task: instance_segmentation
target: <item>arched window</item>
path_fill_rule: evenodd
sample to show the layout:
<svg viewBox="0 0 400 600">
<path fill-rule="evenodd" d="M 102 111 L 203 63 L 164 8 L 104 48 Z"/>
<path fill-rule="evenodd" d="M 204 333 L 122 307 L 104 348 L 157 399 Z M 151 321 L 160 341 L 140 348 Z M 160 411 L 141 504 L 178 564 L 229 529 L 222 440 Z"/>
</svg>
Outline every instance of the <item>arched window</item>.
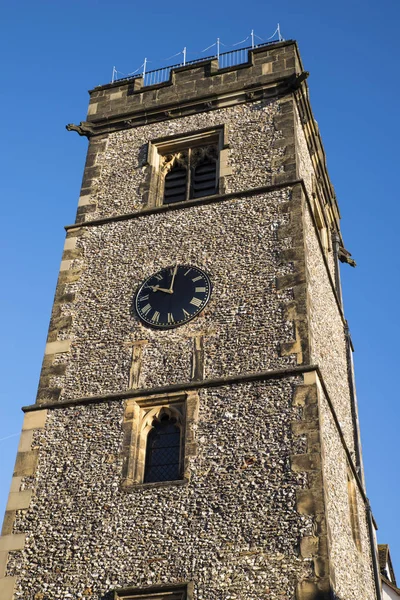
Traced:
<svg viewBox="0 0 400 600">
<path fill-rule="evenodd" d="M 187 186 L 188 172 L 186 167 L 176 163 L 165 176 L 164 189 L 164 198 L 163 203 L 167 204 L 186 200 L 187 192 Z"/>
<path fill-rule="evenodd" d="M 175 418 L 167 413 L 163 413 L 158 417 L 153 420 L 152 428 L 148 434 L 147 438 L 145 468 L 144 477 L 144 483 L 158 482 L 163 481 L 174 481 L 182 478 L 181 457 L 181 430 Z"/>
<path fill-rule="evenodd" d="M 218 175 L 219 153 L 217 143 L 184 148 L 180 149 L 176 152 L 168 153 L 161 157 L 161 179 L 163 204 L 167 204 L 186 201 L 191 199 L 214 195 L 218 192 Z"/>
<path fill-rule="evenodd" d="M 195 165 L 193 172 L 193 190 L 192 197 L 197 198 L 216 194 L 217 176 L 217 161 L 210 157 L 206 157 L 205 159 Z"/>
</svg>

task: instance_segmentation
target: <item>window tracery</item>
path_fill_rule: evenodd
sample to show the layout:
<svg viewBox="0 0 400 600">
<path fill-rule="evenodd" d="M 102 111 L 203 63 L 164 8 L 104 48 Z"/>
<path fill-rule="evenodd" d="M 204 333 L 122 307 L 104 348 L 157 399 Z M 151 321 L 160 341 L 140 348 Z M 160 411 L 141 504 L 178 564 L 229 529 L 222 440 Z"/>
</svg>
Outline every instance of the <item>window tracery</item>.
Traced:
<svg viewBox="0 0 400 600">
<path fill-rule="evenodd" d="M 144 483 L 150 483 L 164 481 L 174 481 L 182 478 L 182 415 L 176 410 L 170 407 L 162 407 L 157 415 L 154 416 L 152 422 L 150 430 L 147 434 L 146 455 L 144 475 Z"/>
<path fill-rule="evenodd" d="M 216 144 L 210 144 L 206 146 L 195 147 L 173 153 L 167 154 L 161 158 L 161 172 L 163 176 L 164 189 L 163 194 L 163 203 L 166 204 L 183 201 L 188 199 L 208 196 L 217 193 L 217 174 L 218 152 Z"/>
<path fill-rule="evenodd" d="M 149 142 L 146 156 L 148 171 L 146 187 L 144 186 L 146 202 L 148 207 L 166 205 L 219 194 L 224 194 L 227 190 L 227 177 L 232 176 L 232 168 L 229 164 L 229 147 L 226 128 L 223 124 L 217 127 L 169 137 Z"/>
<path fill-rule="evenodd" d="M 124 459 L 122 488 L 128 490 L 139 485 L 164 485 L 170 483 L 181 484 L 189 479 L 189 465 L 190 457 L 195 453 L 195 423 L 198 417 L 198 395 L 196 391 L 171 393 L 166 396 L 156 396 L 130 399 L 126 401 L 123 425 L 124 435 L 123 455 Z"/>
</svg>

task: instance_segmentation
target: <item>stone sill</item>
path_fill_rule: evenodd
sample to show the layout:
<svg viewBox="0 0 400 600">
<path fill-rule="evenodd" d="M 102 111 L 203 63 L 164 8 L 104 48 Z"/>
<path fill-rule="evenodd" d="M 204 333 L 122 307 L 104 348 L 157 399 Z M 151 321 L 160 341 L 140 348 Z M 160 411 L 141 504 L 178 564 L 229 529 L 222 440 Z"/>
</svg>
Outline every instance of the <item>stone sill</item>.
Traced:
<svg viewBox="0 0 400 600">
<path fill-rule="evenodd" d="M 161 487 L 184 486 L 190 482 L 186 477 L 180 480 L 164 481 L 148 483 L 139 483 L 129 484 L 122 487 L 122 491 L 129 493 L 137 490 L 158 488 Z"/>
</svg>

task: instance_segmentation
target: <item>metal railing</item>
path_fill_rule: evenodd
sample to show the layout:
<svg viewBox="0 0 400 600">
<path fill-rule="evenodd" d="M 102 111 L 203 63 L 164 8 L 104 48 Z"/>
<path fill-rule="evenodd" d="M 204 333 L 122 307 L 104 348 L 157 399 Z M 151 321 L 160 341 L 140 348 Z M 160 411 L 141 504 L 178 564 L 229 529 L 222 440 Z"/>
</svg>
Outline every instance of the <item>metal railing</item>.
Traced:
<svg viewBox="0 0 400 600">
<path fill-rule="evenodd" d="M 276 40 L 251 46 L 213 55 L 192 60 L 153 70 L 146 71 L 144 67 L 143 72 L 119 78 L 117 77 L 113 78 L 113 82 L 118 80 L 118 82 L 143 78 L 143 86 L 150 86 L 160 84 L 169 80 L 171 71 L 180 67 L 192 65 L 217 58 L 219 62 L 219 69 L 228 68 L 248 62 L 249 58 L 249 50 L 277 43 Z"/>
</svg>

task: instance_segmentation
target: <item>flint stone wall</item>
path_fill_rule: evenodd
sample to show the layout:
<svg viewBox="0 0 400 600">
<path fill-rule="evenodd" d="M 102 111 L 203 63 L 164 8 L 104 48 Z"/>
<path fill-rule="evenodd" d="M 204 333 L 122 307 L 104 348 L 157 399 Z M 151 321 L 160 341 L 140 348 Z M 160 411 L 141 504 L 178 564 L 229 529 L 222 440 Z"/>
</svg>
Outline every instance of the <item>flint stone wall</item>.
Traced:
<svg viewBox="0 0 400 600">
<path fill-rule="evenodd" d="M 325 397 L 321 394 L 320 408 L 322 445 L 323 453 L 323 468 L 327 523 L 330 534 L 330 549 L 331 575 L 336 598 L 350 600 L 375 600 L 375 592 L 370 543 L 367 525 L 365 504 L 357 486 L 357 495 L 358 517 L 360 529 L 361 551 L 358 550 L 353 539 L 350 520 L 350 512 L 347 485 L 347 459 L 329 407 Z"/>
<path fill-rule="evenodd" d="M 284 100 L 254 102 L 160 122 L 109 134 L 103 142 L 95 141 L 100 147 L 87 164 L 87 172 L 94 173 L 89 188 L 83 192 L 91 197 L 84 202 L 89 202 L 90 212 L 83 213 L 80 220 L 88 220 L 136 212 L 146 207 L 145 199 L 149 184 L 150 168 L 147 162 L 147 148 L 149 142 L 158 138 L 188 133 L 225 124 L 226 140 L 229 145 L 229 157 L 227 166 L 232 168 L 232 175 L 225 176 L 224 181 L 225 192 L 236 192 L 255 187 L 272 184 L 272 177 L 281 171 L 281 158 L 285 152 L 281 145 L 282 133 L 273 121 L 281 114 L 281 105 Z M 87 183 L 84 177 L 83 188 Z"/>
<path fill-rule="evenodd" d="M 39 448 L 39 460 L 35 478 L 24 478 L 23 487 L 34 489 L 29 510 L 18 512 L 13 533 L 25 532 L 27 536 L 25 550 L 11 553 L 6 574 L 17 577 L 15 598 L 50 600 L 89 598 L 96 600 L 111 600 L 113 588 L 194 581 L 194 599 L 280 600 L 292 598 L 297 581 L 312 576 L 311 562 L 299 557 L 298 546 L 301 536 L 312 534 L 312 517 L 296 512 L 296 490 L 307 487 L 307 474 L 293 472 L 290 467 L 290 455 L 306 452 L 306 436 L 293 437 L 291 423 L 301 418 L 301 408 L 292 406 L 293 386 L 302 382 L 298 376 L 275 381 L 250 383 L 200 391 L 200 410 L 196 436 L 197 454 L 190 462 L 190 481 L 187 485 L 133 489 L 129 494 L 120 490 L 122 474 L 122 432 L 123 402 L 55 409 L 49 412 L 45 429 L 36 432 L 34 446 Z"/>
<path fill-rule="evenodd" d="M 58 340 L 66 335 L 72 339 L 70 353 L 59 356 L 55 361 L 67 363 L 66 373 L 52 378 L 49 386 L 63 389 L 61 399 L 122 391 L 128 387 L 131 362 L 131 340 L 149 340 L 144 344 L 140 388 L 190 381 L 194 336 L 204 334 L 205 359 L 204 378 L 211 378 L 283 367 L 297 363 L 294 355 L 280 356 L 280 344 L 293 341 L 293 324 L 285 314 L 285 305 L 293 299 L 291 289 L 276 290 L 276 277 L 292 272 L 293 264 L 282 259 L 281 252 L 292 245 L 291 238 L 278 236 L 278 229 L 290 219 L 286 209 L 291 201 L 291 190 L 287 189 L 248 198 L 242 198 L 160 214 L 155 214 L 80 230 L 77 245 L 83 252 L 83 257 L 74 260 L 71 268 L 80 272 L 79 279 L 67 285 L 66 292 L 75 294 L 75 302 L 62 305 L 62 318 L 72 318 L 71 330 L 66 334 L 61 330 Z M 213 287 L 211 299 L 207 307 L 197 318 L 185 325 L 166 331 L 154 330 L 141 324 L 133 308 L 135 294 L 141 282 L 148 276 L 175 262 L 196 265 L 209 273 Z"/>
<path fill-rule="evenodd" d="M 311 362 L 319 365 L 336 412 L 349 450 L 354 452 L 354 437 L 347 369 L 346 344 L 343 321 L 331 287 L 319 244 L 308 206 L 305 204 L 305 230 L 306 260 L 308 279 L 309 324 L 311 351 Z"/>
</svg>

